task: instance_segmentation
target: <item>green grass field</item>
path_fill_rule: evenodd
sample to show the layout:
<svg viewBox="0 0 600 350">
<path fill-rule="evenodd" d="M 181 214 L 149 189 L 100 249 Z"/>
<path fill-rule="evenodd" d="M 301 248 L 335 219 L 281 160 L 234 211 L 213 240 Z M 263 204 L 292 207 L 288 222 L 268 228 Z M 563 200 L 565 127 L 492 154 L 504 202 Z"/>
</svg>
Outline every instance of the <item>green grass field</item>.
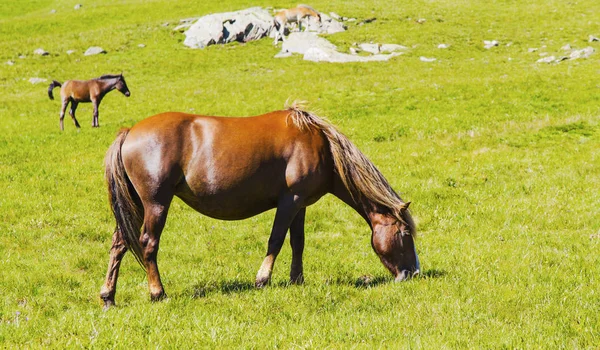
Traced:
<svg viewBox="0 0 600 350">
<path fill-rule="evenodd" d="M 0 10 L 0 345 L 4 348 L 328 348 L 597 348 L 600 344 L 599 274 L 600 216 L 600 42 L 587 43 L 589 35 L 600 36 L 600 3 L 596 1 L 431 1 L 395 2 L 390 11 L 388 1 L 310 1 L 320 11 L 361 19 L 377 17 L 376 21 L 327 38 L 344 50 L 356 42 L 398 43 L 412 48 L 406 54 L 383 63 L 326 64 L 303 61 L 300 56 L 276 60 L 272 39 L 192 50 L 183 46 L 184 35 L 171 31 L 178 19 L 257 6 L 292 7 L 292 1 L 92 1 L 75 11 L 71 1 L 6 0 Z M 311 109 L 336 124 L 378 167 L 411 207 L 419 233 L 417 247 L 422 265 L 421 277 L 396 284 L 370 247 L 370 230 L 359 215 L 330 195 L 307 210 L 304 286 L 289 286 L 290 247 L 286 242 L 275 266 L 272 284 L 261 291 L 253 288 L 254 277 L 264 256 L 274 210 L 244 221 L 227 222 L 207 219 L 175 199 L 161 242 L 159 265 L 169 299 L 151 304 L 145 275 L 130 253 L 124 259 L 116 295 L 117 307 L 103 313 L 98 294 L 104 279 L 114 222 L 109 209 L 103 175 L 103 156 L 119 129 L 154 114 L 171 110 L 213 115 L 251 116 L 282 108 L 287 98 L 309 101 Z M 100 106 L 100 129 L 91 129 L 92 105 L 83 103 L 77 110 L 82 129 L 78 133 L 67 115 L 64 133 L 58 130 L 59 101 L 49 101 L 46 90 L 51 80 L 86 79 L 123 71 L 132 94 L 130 99 L 112 91 Z M 565 43 L 580 49 L 591 45 L 596 51 L 590 58 L 551 64 L 536 63 L 542 53 L 560 56 Z M 90 45 L 107 49 L 107 55 L 82 56 Z M 482 40 L 499 40 L 500 46 L 485 50 Z M 39 46 L 51 53 L 47 57 L 32 55 Z M 48 83 L 30 84 L 31 77 L 48 78 Z M 421 62 L 419 56 L 436 57 L 436 62 Z M 439 43 L 451 44 L 449 49 L 437 49 Z"/>
</svg>

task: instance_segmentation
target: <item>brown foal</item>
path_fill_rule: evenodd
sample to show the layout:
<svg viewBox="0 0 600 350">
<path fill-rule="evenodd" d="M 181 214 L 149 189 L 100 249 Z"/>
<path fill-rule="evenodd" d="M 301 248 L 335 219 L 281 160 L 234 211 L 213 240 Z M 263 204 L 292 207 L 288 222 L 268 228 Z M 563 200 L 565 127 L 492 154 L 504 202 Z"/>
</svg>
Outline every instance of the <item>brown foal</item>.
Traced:
<svg viewBox="0 0 600 350">
<path fill-rule="evenodd" d="M 172 199 L 175 195 L 198 212 L 213 218 L 228 220 L 245 219 L 270 209 L 277 208 L 269 240 L 266 256 L 256 276 L 255 285 L 260 288 L 269 282 L 275 261 L 289 228 L 292 253 L 290 282 L 303 283 L 304 221 L 307 207 L 327 193 L 331 193 L 353 208 L 366 220 L 372 231 L 372 248 L 398 282 L 419 273 L 420 266 L 414 243 L 415 227 L 408 208 L 377 169 L 351 141 L 327 122 L 313 114 L 293 106 L 288 109 L 248 118 L 213 117 L 171 112 L 153 116 L 138 123 L 130 129 L 123 129 L 108 150 L 105 161 L 110 203 L 117 223 L 113 237 L 107 274 L 100 294 L 106 309 L 114 304 L 119 267 L 126 250 L 131 250 L 146 271 L 152 300 L 159 300 L 165 296 L 157 264 L 159 242 Z"/>
<path fill-rule="evenodd" d="M 119 75 L 104 75 L 98 78 L 84 81 L 76 80 L 71 80 L 67 81 L 63 84 L 55 80 L 49 85 L 48 92 L 49 98 L 53 101 L 53 90 L 56 86 L 61 87 L 60 93 L 61 95 L 62 106 L 60 114 L 60 129 L 64 130 L 63 120 L 67 106 L 71 102 L 71 107 L 69 113 L 73 120 L 76 127 L 81 128 L 75 116 L 75 112 L 80 102 L 92 102 L 94 107 L 93 116 L 92 127 L 99 127 L 98 116 L 98 108 L 102 100 L 107 93 L 115 89 L 119 91 L 129 98 L 130 92 L 122 74 Z"/>
</svg>

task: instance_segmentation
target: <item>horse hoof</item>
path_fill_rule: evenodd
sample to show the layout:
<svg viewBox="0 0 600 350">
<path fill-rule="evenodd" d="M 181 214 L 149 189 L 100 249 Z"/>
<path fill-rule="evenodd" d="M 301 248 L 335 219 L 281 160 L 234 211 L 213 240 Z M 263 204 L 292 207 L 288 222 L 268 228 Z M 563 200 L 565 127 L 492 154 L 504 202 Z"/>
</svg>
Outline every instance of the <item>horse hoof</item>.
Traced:
<svg viewBox="0 0 600 350">
<path fill-rule="evenodd" d="M 270 280 L 268 279 L 257 279 L 255 282 L 255 286 L 257 289 L 261 289 L 268 285 Z"/>
<path fill-rule="evenodd" d="M 160 292 L 155 294 L 151 294 L 151 301 L 153 302 L 157 302 L 162 300 L 166 298 L 167 296 L 165 292 L 163 291 Z"/>
<path fill-rule="evenodd" d="M 304 283 L 304 278 L 302 274 L 299 275 L 295 277 L 290 277 L 290 284 L 299 285 L 305 284 Z"/>
</svg>

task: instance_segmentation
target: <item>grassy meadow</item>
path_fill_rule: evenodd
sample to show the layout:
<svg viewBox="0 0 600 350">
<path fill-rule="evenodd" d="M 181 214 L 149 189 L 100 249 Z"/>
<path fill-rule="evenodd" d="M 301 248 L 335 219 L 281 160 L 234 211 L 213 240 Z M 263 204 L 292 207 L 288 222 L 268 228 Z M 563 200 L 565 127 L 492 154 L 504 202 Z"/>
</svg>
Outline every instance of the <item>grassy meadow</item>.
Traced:
<svg viewBox="0 0 600 350">
<path fill-rule="evenodd" d="M 375 22 L 327 37 L 342 50 L 357 42 L 398 43 L 411 49 L 388 62 L 337 64 L 306 62 L 299 56 L 276 60 L 272 39 L 192 50 L 183 46 L 184 35 L 172 31 L 179 19 L 258 6 L 291 7 L 297 3 L 285 0 L 180 1 L 104 0 L 82 2 L 83 8 L 74 11 L 75 1 L 6 0 L 0 9 L 0 334 L 0 348 L 344 348 L 569 348 L 597 348 L 600 344 L 600 71 L 600 42 L 588 42 L 588 35 L 600 36 L 600 2 L 590 0 L 474 1 L 454 0 L 424 1 L 368 1 L 314 0 L 308 3 L 320 11 L 361 19 L 376 17 Z M 265 253 L 274 210 L 243 221 L 218 221 L 199 215 L 176 198 L 161 241 L 159 264 L 168 299 L 151 304 L 145 274 L 130 253 L 123 260 L 116 298 L 117 306 L 105 313 L 98 295 L 105 276 L 114 222 L 109 208 L 103 174 L 103 156 L 119 129 L 162 111 L 179 111 L 213 115 L 251 116 L 282 108 L 287 99 L 308 100 L 311 109 L 337 125 L 378 167 L 411 207 L 419 234 L 417 246 L 422 266 L 421 277 L 396 284 L 370 247 L 370 230 L 359 215 L 330 195 L 307 210 L 304 286 L 289 286 L 290 248 L 287 242 L 276 263 L 271 285 L 262 290 L 253 289 L 254 278 Z M 78 109 L 79 133 L 67 115 L 64 132 L 59 132 L 59 100 L 49 101 L 46 90 L 51 80 L 87 79 L 123 71 L 132 94 L 128 99 L 116 91 L 107 95 L 100 107 L 100 128 L 91 129 L 92 104 L 81 104 Z M 591 45 L 596 51 L 589 59 L 567 60 L 557 64 L 535 63 L 544 54 L 561 56 L 566 43 L 579 50 Z M 107 55 L 82 56 L 89 46 L 103 46 Z M 499 46 L 484 50 L 483 40 L 499 40 Z M 43 57 L 32 54 L 40 46 L 51 53 Z M 31 77 L 49 79 L 46 83 L 30 84 Z M 435 62 L 421 62 L 420 56 L 436 58 Z"/>
</svg>

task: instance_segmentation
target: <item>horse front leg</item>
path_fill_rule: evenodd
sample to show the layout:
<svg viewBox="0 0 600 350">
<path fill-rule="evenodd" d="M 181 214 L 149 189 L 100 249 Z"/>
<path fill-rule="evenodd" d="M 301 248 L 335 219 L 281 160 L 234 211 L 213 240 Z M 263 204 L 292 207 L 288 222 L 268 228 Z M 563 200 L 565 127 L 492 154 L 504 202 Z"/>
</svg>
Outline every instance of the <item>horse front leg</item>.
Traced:
<svg viewBox="0 0 600 350">
<path fill-rule="evenodd" d="M 306 208 L 302 208 L 296 215 L 291 224 L 290 229 L 290 243 L 292 250 L 292 258 L 290 274 L 290 283 L 295 284 L 301 284 L 304 282 L 303 269 L 303 261 L 302 261 L 305 239 L 304 225 L 305 221 Z"/>
<path fill-rule="evenodd" d="M 268 244 L 267 254 L 256 276 L 255 285 L 257 288 L 261 288 L 268 284 L 271 278 L 273 268 L 276 258 L 282 247 L 287 232 L 292 221 L 298 212 L 299 209 L 295 206 L 293 194 L 280 200 L 277 209 L 273 225 Z"/>
<path fill-rule="evenodd" d="M 100 296 L 104 303 L 104 311 L 108 310 L 110 307 L 115 305 L 115 301 L 116 287 L 121 261 L 127 250 L 126 242 L 125 241 L 120 230 L 116 228 L 113 236 L 107 273 L 105 282 L 101 289 Z"/>
<path fill-rule="evenodd" d="M 71 103 L 71 107 L 69 113 L 75 125 L 79 130 L 80 126 L 75 116 L 75 113 L 78 106 L 79 102 L 73 101 Z"/>
<path fill-rule="evenodd" d="M 99 103 L 101 103 L 97 100 L 93 101 L 93 114 L 92 127 L 99 127 L 98 115 L 99 113 Z"/>
</svg>

